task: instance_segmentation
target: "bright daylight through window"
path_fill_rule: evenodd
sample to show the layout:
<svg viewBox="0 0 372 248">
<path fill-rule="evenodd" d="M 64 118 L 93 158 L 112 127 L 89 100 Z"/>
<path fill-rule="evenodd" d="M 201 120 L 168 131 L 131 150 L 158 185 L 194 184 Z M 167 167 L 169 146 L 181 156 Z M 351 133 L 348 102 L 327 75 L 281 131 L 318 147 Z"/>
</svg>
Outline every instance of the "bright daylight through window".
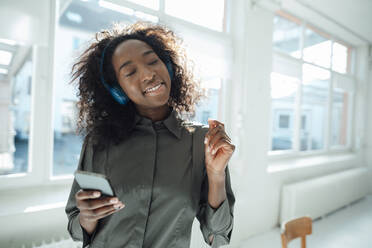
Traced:
<svg viewBox="0 0 372 248">
<path fill-rule="evenodd" d="M 19 45 L 16 41 L 0 39 L 0 79 L 9 83 L 0 87 L 0 101 L 4 99 L 10 102 L 9 108 L 4 108 L 2 114 L 6 121 L 1 121 L 0 128 L 8 133 L 4 134 L 0 134 L 1 137 L 7 137 L 5 145 L 5 149 L 1 146 L 0 159 L 0 175 L 8 175 L 12 174 L 25 173 L 29 172 L 29 143 L 30 133 L 31 99 L 32 75 L 33 65 L 31 53 L 29 47 Z M 10 85 L 10 90 L 2 89 L 5 85 Z"/>
<path fill-rule="evenodd" d="M 295 153 L 301 151 L 328 151 L 334 149 L 346 149 L 350 146 L 349 137 L 351 122 L 351 110 L 354 88 L 354 83 L 350 68 L 351 64 L 352 48 L 348 45 L 286 13 L 280 12 L 274 17 L 273 46 L 273 70 L 271 74 L 271 128 L 270 151 L 285 151 L 289 153 Z"/>
</svg>

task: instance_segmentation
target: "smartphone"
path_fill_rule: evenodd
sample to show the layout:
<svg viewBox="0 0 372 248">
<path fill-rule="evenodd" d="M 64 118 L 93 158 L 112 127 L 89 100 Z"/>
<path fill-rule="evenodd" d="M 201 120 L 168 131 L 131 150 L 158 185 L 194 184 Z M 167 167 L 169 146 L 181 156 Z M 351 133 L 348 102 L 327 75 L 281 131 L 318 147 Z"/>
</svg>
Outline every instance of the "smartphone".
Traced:
<svg viewBox="0 0 372 248">
<path fill-rule="evenodd" d="M 115 196 L 115 193 L 112 186 L 111 185 L 109 180 L 106 176 L 102 174 L 84 171 L 78 170 L 76 170 L 74 174 L 75 178 L 75 179 L 79 185 L 83 190 L 95 190 L 100 191 L 102 195 L 111 196 L 111 197 Z"/>
</svg>

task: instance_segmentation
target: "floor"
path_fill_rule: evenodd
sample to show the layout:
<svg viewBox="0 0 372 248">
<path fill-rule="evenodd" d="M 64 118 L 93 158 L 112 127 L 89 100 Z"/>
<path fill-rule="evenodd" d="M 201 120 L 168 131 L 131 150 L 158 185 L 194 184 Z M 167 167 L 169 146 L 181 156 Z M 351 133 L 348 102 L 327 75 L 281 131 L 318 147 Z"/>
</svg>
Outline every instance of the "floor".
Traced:
<svg viewBox="0 0 372 248">
<path fill-rule="evenodd" d="M 307 239 L 307 248 L 372 248 L 372 195 L 369 196 L 336 211 L 320 219 L 313 221 L 313 233 Z M 281 248 L 280 231 L 278 227 L 272 230 L 263 234 L 252 237 L 239 246 L 226 246 L 224 247 L 237 248 Z M 66 240 L 48 244 L 41 245 L 36 248 L 64 248 L 81 247 L 81 243 L 76 243 L 71 240 Z M 290 243 L 288 248 L 300 248 L 300 240 L 295 240 Z"/>
<path fill-rule="evenodd" d="M 307 248 L 372 248 L 372 195 L 371 195 L 336 211 L 320 219 L 313 221 L 313 234 L 307 237 Z M 280 248 L 281 246 L 280 232 L 279 228 L 276 228 L 263 234 L 252 237 L 241 245 L 233 248 Z M 289 248 L 300 248 L 300 240 L 298 239 L 293 241 L 289 244 Z"/>
</svg>

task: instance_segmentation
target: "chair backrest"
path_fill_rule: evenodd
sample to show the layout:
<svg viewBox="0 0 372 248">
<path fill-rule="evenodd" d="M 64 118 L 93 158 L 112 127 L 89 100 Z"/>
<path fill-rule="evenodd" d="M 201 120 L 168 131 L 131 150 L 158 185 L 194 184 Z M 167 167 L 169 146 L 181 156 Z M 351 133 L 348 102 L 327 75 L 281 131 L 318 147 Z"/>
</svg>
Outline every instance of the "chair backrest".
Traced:
<svg viewBox="0 0 372 248">
<path fill-rule="evenodd" d="M 282 242 L 282 246 L 283 248 L 287 248 L 287 244 L 292 240 L 301 237 L 301 246 L 302 248 L 306 248 L 306 235 L 310 235 L 312 232 L 312 219 L 309 217 L 302 217 L 286 222 L 284 225 L 284 230 L 281 235 Z"/>
</svg>

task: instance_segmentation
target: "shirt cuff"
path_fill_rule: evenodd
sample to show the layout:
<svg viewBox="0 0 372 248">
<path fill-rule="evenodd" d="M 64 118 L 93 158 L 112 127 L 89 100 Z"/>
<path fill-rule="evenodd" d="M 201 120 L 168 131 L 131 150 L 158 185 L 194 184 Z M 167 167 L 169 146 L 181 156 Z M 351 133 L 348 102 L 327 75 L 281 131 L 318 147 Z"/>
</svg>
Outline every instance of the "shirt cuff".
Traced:
<svg viewBox="0 0 372 248">
<path fill-rule="evenodd" d="M 81 225 L 79 219 L 79 214 L 77 214 L 77 215 L 72 218 L 71 217 L 70 227 L 69 229 L 71 237 L 76 241 L 82 241 L 83 243 L 83 248 L 87 247 L 91 242 L 95 235 L 97 228 L 90 236 L 86 231 Z"/>
<path fill-rule="evenodd" d="M 89 235 L 83 227 L 81 226 L 82 231 L 83 235 L 83 244 L 82 248 L 84 248 L 88 246 L 91 242 L 91 241 L 94 236 L 96 231 L 94 231 L 92 235 Z"/>
<path fill-rule="evenodd" d="M 68 230 L 71 236 L 74 241 L 83 241 L 83 235 L 81 226 L 79 220 L 79 215 L 77 212 L 77 214 L 71 217 L 69 223 Z"/>
<path fill-rule="evenodd" d="M 222 235 L 214 235 L 213 240 L 211 245 L 210 243 L 211 247 L 212 248 L 219 248 L 221 246 L 227 245 L 229 244 L 229 240 L 228 240 Z"/>
<path fill-rule="evenodd" d="M 207 228 L 213 232 L 211 233 L 217 233 L 224 230 L 225 229 L 229 226 L 230 226 L 231 220 L 230 209 L 228 199 L 226 198 L 222 204 L 216 209 L 213 209 L 207 202 L 206 213 L 206 224 Z"/>
</svg>

